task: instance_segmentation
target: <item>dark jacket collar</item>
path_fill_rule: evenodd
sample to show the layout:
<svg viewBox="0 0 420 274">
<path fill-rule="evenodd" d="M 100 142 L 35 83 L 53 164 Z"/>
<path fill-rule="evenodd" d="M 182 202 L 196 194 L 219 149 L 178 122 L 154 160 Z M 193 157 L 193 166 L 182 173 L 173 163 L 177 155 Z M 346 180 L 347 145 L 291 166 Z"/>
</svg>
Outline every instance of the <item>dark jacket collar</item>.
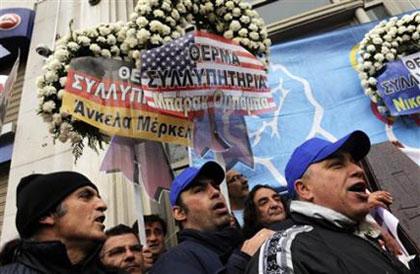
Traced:
<svg viewBox="0 0 420 274">
<path fill-rule="evenodd" d="M 243 238 L 241 232 L 235 228 L 228 227 L 219 231 L 211 232 L 206 232 L 195 230 L 189 229 L 185 229 L 181 231 L 180 236 L 180 242 L 188 241 L 192 241 L 202 245 L 212 250 L 217 253 L 224 264 L 232 253 L 234 249 L 238 248 L 243 242 Z"/>
<path fill-rule="evenodd" d="M 29 267 L 45 273 L 67 273 L 71 272 L 78 273 L 76 272 L 82 273 L 89 269 L 93 270 L 97 268 L 97 255 L 101 247 L 99 244 L 94 249 L 90 255 L 77 265 L 72 264 L 68 257 L 65 245 L 59 241 L 48 241 L 44 242 L 28 241 L 24 240 L 21 244 L 17 252 L 17 262 L 21 263 Z"/>
</svg>

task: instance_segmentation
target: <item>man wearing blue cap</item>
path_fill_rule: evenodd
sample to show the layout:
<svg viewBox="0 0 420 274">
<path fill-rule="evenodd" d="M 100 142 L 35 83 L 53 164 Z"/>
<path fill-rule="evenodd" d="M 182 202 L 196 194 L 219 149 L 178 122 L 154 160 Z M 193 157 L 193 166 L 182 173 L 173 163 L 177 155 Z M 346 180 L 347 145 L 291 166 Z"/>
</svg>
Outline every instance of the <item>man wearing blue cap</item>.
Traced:
<svg viewBox="0 0 420 274">
<path fill-rule="evenodd" d="M 263 245 L 258 256 L 252 260 L 246 273 L 398 273 L 410 273 L 408 269 L 392 255 L 380 246 L 370 226 L 366 223 L 365 219 L 371 208 L 364 171 L 357 163 L 361 159 L 366 156 L 370 148 L 370 141 L 367 135 L 361 131 L 355 131 L 334 143 L 318 138 L 311 138 L 295 149 L 287 164 L 285 172 L 289 194 L 293 199 L 290 205 L 290 227 L 277 233 Z"/>
<path fill-rule="evenodd" d="M 272 235 L 273 231 L 265 229 L 258 232 L 256 236 L 244 242 L 238 230 L 230 225 L 231 216 L 226 205 L 226 202 L 218 187 L 225 177 L 224 169 L 215 162 L 209 161 L 199 168 L 191 167 L 187 168 L 173 181 L 170 192 L 170 198 L 173 216 L 181 228 L 180 237 L 180 244 L 161 255 L 151 270 L 151 274 L 170 274 L 233 273 L 243 273 L 250 258 L 267 238 Z"/>
</svg>

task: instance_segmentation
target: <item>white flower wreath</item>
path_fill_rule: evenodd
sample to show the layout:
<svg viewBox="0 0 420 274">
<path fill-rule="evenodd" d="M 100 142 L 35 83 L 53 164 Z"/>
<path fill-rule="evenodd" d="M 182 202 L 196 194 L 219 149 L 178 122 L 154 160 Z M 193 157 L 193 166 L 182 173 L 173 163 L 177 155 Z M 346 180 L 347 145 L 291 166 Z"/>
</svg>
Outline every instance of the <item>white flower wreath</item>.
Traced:
<svg viewBox="0 0 420 274">
<path fill-rule="evenodd" d="M 393 17 L 388 20 L 382 21 L 366 34 L 360 44 L 359 53 L 361 60 L 358 67 L 359 77 L 361 80 L 361 84 L 364 89 L 366 95 L 370 97 L 371 101 L 376 104 L 379 113 L 390 118 L 390 112 L 384 103 L 376 88 L 377 81 L 377 77 L 381 70 L 387 62 L 393 61 L 405 56 L 420 51 L 420 11 L 409 15 L 405 15 L 401 18 Z"/>
<path fill-rule="evenodd" d="M 264 22 L 248 3 L 238 0 L 139 0 L 134 12 L 127 23 L 120 22 L 100 25 L 96 27 L 74 32 L 70 25 L 70 33 L 57 41 L 54 53 L 48 58 L 44 67 L 44 74 L 37 79 L 37 93 L 40 103 L 37 112 L 49 125 L 49 130 L 53 137 L 63 142 L 70 140 L 76 158 L 80 157 L 84 148 L 83 141 L 86 137 L 89 147 L 96 150 L 99 145 L 100 149 L 105 138 L 98 129 L 83 122 L 76 120 L 67 114 L 60 112 L 68 68 L 72 58 L 84 56 L 99 56 L 135 62 L 139 66 L 141 51 L 160 46 L 184 35 L 186 27 L 193 25 L 197 28 L 218 34 L 237 42 L 261 60 L 266 66 L 271 43 Z"/>
</svg>

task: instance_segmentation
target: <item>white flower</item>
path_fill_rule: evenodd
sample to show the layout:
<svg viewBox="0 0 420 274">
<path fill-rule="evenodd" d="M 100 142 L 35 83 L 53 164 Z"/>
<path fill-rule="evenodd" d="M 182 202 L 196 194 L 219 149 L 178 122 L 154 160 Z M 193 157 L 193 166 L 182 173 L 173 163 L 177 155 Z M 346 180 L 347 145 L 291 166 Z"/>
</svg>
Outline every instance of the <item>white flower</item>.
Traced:
<svg viewBox="0 0 420 274">
<path fill-rule="evenodd" d="M 55 58 L 51 60 L 52 61 L 47 64 L 47 69 L 57 71 L 55 70 L 59 70 L 62 66 L 62 63 L 57 59 Z"/>
<path fill-rule="evenodd" d="M 77 43 L 73 42 L 69 42 L 68 41 L 67 46 L 70 50 L 74 52 L 78 50 L 80 47 Z"/>
<path fill-rule="evenodd" d="M 102 44 L 106 43 L 106 38 L 102 36 L 101 36 L 97 38 L 96 41 L 98 43 L 102 43 Z"/>
<path fill-rule="evenodd" d="M 408 29 L 404 26 L 400 26 L 399 28 L 398 26 L 398 34 L 401 34 L 407 30 Z"/>
<path fill-rule="evenodd" d="M 245 28 L 241 28 L 243 29 L 240 29 L 238 33 L 240 35 L 238 36 L 245 37 L 246 37 L 248 33 L 248 30 Z"/>
<path fill-rule="evenodd" d="M 160 21 L 156 20 L 152 20 L 149 25 L 150 26 L 150 30 L 153 32 L 160 32 L 162 28 L 162 23 Z"/>
<path fill-rule="evenodd" d="M 62 122 L 62 117 L 60 113 L 54 113 L 52 116 L 52 124 L 57 125 L 55 126 L 59 126 Z"/>
<path fill-rule="evenodd" d="M 54 101 L 50 100 L 46 101 L 42 106 L 42 110 L 45 112 L 50 113 L 55 109 L 56 105 L 56 103 Z"/>
<path fill-rule="evenodd" d="M 140 59 L 140 56 L 141 54 L 139 50 L 136 50 L 132 51 L 132 58 L 136 59 Z"/>
<path fill-rule="evenodd" d="M 168 16 L 165 18 L 165 22 L 169 24 L 171 27 L 175 27 L 176 26 L 176 22 L 172 17 Z"/>
<path fill-rule="evenodd" d="M 225 21 L 229 21 L 233 19 L 233 17 L 231 13 L 226 13 L 223 18 L 224 18 Z"/>
<path fill-rule="evenodd" d="M 89 45 L 91 40 L 88 37 L 84 36 L 81 36 L 77 37 L 77 39 L 78 43 L 83 44 L 81 45 L 85 46 Z"/>
<path fill-rule="evenodd" d="M 179 10 L 174 9 L 173 11 L 172 9 L 171 16 L 174 20 L 178 20 L 180 19 L 180 15 L 178 11 Z"/>
<path fill-rule="evenodd" d="M 178 3 L 176 6 L 176 8 L 179 12 L 184 13 L 188 12 L 187 11 L 186 8 L 182 3 Z M 176 19 L 173 15 L 172 16 Z"/>
<path fill-rule="evenodd" d="M 228 39 L 232 39 L 233 37 L 233 31 L 231 30 L 226 31 L 224 33 L 224 37 Z"/>
<path fill-rule="evenodd" d="M 240 8 L 245 10 L 246 9 L 251 9 L 251 5 L 249 3 L 245 2 L 239 2 L 239 6 Z"/>
<path fill-rule="evenodd" d="M 111 29 L 110 31 L 109 27 L 105 26 L 101 26 L 103 27 L 99 27 L 99 33 L 103 36 L 105 36 L 111 33 Z"/>
<path fill-rule="evenodd" d="M 57 94 L 57 97 L 61 100 L 65 92 L 65 90 L 64 89 L 60 89 Z"/>
<path fill-rule="evenodd" d="M 60 77 L 59 81 L 61 86 L 64 87 L 65 87 L 67 79 L 66 75 L 65 77 Z"/>
<path fill-rule="evenodd" d="M 359 77 L 360 79 L 364 79 L 367 80 L 368 78 L 368 77 L 367 73 L 363 72 L 359 72 Z"/>
<path fill-rule="evenodd" d="M 233 17 L 237 17 L 241 16 L 242 13 L 240 8 L 234 8 L 232 11 L 232 13 Z"/>
<path fill-rule="evenodd" d="M 94 43 L 95 44 L 91 44 L 89 47 L 90 50 L 94 53 L 98 53 L 102 50 L 101 49 L 98 44 Z"/>
<path fill-rule="evenodd" d="M 374 38 L 373 38 L 372 42 L 377 45 L 378 45 L 382 44 L 383 40 L 381 38 L 377 37 L 376 37 Z"/>
<path fill-rule="evenodd" d="M 142 16 L 139 16 L 136 20 L 136 24 L 141 28 L 146 27 L 149 22 L 146 17 Z"/>
<path fill-rule="evenodd" d="M 209 13 L 213 11 L 214 9 L 213 4 L 211 2 L 207 1 L 204 5 L 201 5 L 201 11 L 204 13 Z"/>
<path fill-rule="evenodd" d="M 249 24 L 248 28 L 252 31 L 257 31 L 258 29 L 257 25 L 253 23 Z"/>
<path fill-rule="evenodd" d="M 271 45 L 271 39 L 267 39 L 269 38 L 265 39 L 264 39 L 263 43 L 268 47 L 272 46 Z"/>
<path fill-rule="evenodd" d="M 215 3 L 215 4 L 217 7 L 223 5 L 224 4 L 224 0 L 216 0 Z"/>
<path fill-rule="evenodd" d="M 119 55 L 120 54 L 120 50 L 118 46 L 115 45 L 111 47 L 110 50 L 111 54 L 115 55 Z"/>
<path fill-rule="evenodd" d="M 55 58 L 56 58 L 61 62 L 62 62 L 66 61 L 69 55 L 69 52 L 67 50 L 63 49 L 58 49 L 60 50 L 56 50 L 54 54 Z"/>
<path fill-rule="evenodd" d="M 108 35 L 106 40 L 109 45 L 115 45 L 117 41 L 116 37 L 112 34 Z"/>
<path fill-rule="evenodd" d="M 368 83 L 371 85 L 376 85 L 377 84 L 377 80 L 373 77 L 371 77 L 368 79 Z"/>
<path fill-rule="evenodd" d="M 171 29 L 170 27 L 163 24 L 162 23 L 162 27 L 160 33 L 164 35 L 169 35 L 171 33 Z"/>
<path fill-rule="evenodd" d="M 171 33 L 171 37 L 174 39 L 180 38 L 182 36 L 180 32 L 176 31 L 174 31 Z"/>
<path fill-rule="evenodd" d="M 36 79 L 36 84 L 37 88 L 42 88 L 46 85 L 45 81 L 44 76 L 38 76 Z"/>
<path fill-rule="evenodd" d="M 162 11 L 163 10 L 157 9 L 153 11 L 153 15 L 158 18 L 164 18 L 165 16 L 164 12 Z"/>
<path fill-rule="evenodd" d="M 253 40 L 258 41 L 259 39 L 260 38 L 258 33 L 254 31 L 252 32 L 250 32 L 249 37 Z"/>
<path fill-rule="evenodd" d="M 138 40 L 134 37 L 128 37 L 125 42 L 128 44 L 130 48 L 134 48 L 137 44 L 138 46 Z M 122 50 L 122 47 L 121 48 Z"/>
<path fill-rule="evenodd" d="M 240 41 L 241 44 L 245 46 L 249 45 L 250 41 L 248 38 L 242 38 Z"/>
<path fill-rule="evenodd" d="M 225 7 L 229 9 L 230 10 L 234 10 L 232 9 L 236 6 L 235 5 L 233 1 L 228 1 L 225 3 Z"/>
<path fill-rule="evenodd" d="M 171 11 L 172 9 L 171 4 L 167 2 L 163 2 L 161 6 L 162 9 L 167 11 Z"/>
<path fill-rule="evenodd" d="M 51 71 L 49 70 L 45 73 L 45 77 L 46 81 L 50 82 L 54 82 L 58 80 L 58 76 L 55 71 Z"/>
<path fill-rule="evenodd" d="M 395 59 L 395 55 L 392 53 L 387 53 L 386 55 L 385 53 L 385 58 L 389 61 L 393 61 Z"/>
<path fill-rule="evenodd" d="M 374 52 L 376 49 L 374 45 L 368 45 L 366 49 L 368 52 Z"/>
<path fill-rule="evenodd" d="M 233 21 L 231 22 L 229 28 L 231 29 L 229 30 L 235 31 L 239 31 L 237 30 L 241 29 L 241 23 L 240 25 L 239 21 L 235 20 L 231 20 Z"/>
<path fill-rule="evenodd" d="M 243 15 L 240 17 L 240 21 L 245 24 L 251 23 L 250 22 L 251 20 L 249 16 Z"/>
<path fill-rule="evenodd" d="M 151 44 L 153 44 L 158 45 L 162 43 L 162 37 L 158 34 L 153 34 L 150 39 Z"/>
<path fill-rule="evenodd" d="M 377 53 L 374 55 L 374 59 L 378 61 L 378 62 L 382 62 L 384 59 L 385 58 L 383 54 L 379 53 Z"/>
<path fill-rule="evenodd" d="M 149 31 L 143 28 L 141 29 L 139 29 L 141 30 L 137 32 L 137 37 L 139 41 L 139 42 L 143 44 L 147 42 L 150 37 L 150 35 L 151 35 Z"/>
<path fill-rule="evenodd" d="M 245 15 L 246 15 L 250 17 L 254 17 L 258 16 L 258 13 L 254 10 L 250 9 L 246 9 L 248 10 L 245 10 Z"/>
<path fill-rule="evenodd" d="M 414 32 L 412 35 L 412 39 L 414 40 L 418 40 L 420 37 L 419 33 L 418 32 Z"/>
<path fill-rule="evenodd" d="M 405 34 L 402 36 L 402 40 L 405 41 L 410 41 L 411 40 L 411 36 L 407 34 Z"/>
<path fill-rule="evenodd" d="M 107 49 L 102 49 L 101 52 L 101 56 L 109 58 L 110 56 L 111 58 L 111 52 Z"/>
</svg>

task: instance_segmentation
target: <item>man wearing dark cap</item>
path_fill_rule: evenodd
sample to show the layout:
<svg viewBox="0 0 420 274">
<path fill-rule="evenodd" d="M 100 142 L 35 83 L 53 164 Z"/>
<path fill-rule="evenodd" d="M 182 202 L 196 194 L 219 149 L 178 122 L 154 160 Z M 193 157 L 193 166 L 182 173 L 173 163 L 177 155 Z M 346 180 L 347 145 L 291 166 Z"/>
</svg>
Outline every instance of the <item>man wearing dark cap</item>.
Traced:
<svg viewBox="0 0 420 274">
<path fill-rule="evenodd" d="M 294 199 L 290 206 L 290 219 L 291 225 L 286 229 L 277 233 L 268 241 L 262 247 L 259 254 L 253 258 L 246 273 L 358 273 L 410 273 L 408 269 L 403 265 L 392 255 L 381 247 L 364 219 L 370 210 L 364 171 L 357 163 L 369 152 L 370 142 L 368 137 L 363 131 L 355 131 L 334 143 L 318 138 L 311 138 L 295 149 L 287 164 L 285 172 L 289 195 Z"/>
<path fill-rule="evenodd" d="M 199 168 L 191 167 L 187 168 L 173 181 L 170 192 L 170 198 L 173 216 L 181 228 L 179 245 L 162 254 L 151 269 L 151 274 L 181 274 L 192 273 L 196 274 L 207 273 L 243 273 L 250 257 L 255 253 L 260 246 L 273 232 L 265 229 L 258 232 L 256 236 L 244 242 L 238 230 L 230 225 L 231 216 L 228 211 L 225 200 L 218 187 L 225 177 L 223 168 L 215 162 L 209 161 Z"/>
<path fill-rule="evenodd" d="M 23 242 L 16 251 L 15 263 L 0 268 L 0 273 L 109 273 L 100 269 L 96 256 L 105 237 L 104 228 L 104 212 L 107 207 L 99 195 L 97 187 L 86 177 L 76 172 L 58 172 L 46 174 L 33 174 L 21 179 L 17 188 L 17 204 L 16 227 Z"/>
</svg>

